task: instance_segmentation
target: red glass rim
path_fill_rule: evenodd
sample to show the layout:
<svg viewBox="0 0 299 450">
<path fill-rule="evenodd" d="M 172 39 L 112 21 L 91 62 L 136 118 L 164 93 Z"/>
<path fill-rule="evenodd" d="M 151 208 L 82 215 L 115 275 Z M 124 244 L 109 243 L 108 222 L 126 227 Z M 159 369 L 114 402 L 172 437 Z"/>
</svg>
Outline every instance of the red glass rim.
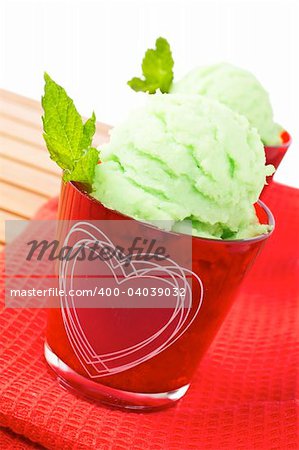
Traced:
<svg viewBox="0 0 299 450">
<path fill-rule="evenodd" d="M 283 141 L 279 144 L 275 145 L 265 145 L 265 148 L 270 149 L 286 149 L 291 145 L 292 141 L 291 135 L 285 130 L 283 130 L 280 134 L 281 140 Z"/>
<path fill-rule="evenodd" d="M 267 218 L 267 222 L 264 224 L 271 226 L 271 230 L 267 233 L 252 237 L 248 238 L 236 239 L 222 239 L 202 237 L 196 236 L 192 236 L 192 239 L 197 240 L 212 241 L 224 244 L 240 244 L 244 243 L 245 244 L 264 240 L 268 238 L 273 232 L 275 227 L 275 220 L 273 215 L 270 209 L 259 199 L 254 206 L 257 211 L 257 208 L 264 213 L 264 217 Z M 96 204 L 100 204 L 109 211 L 117 215 L 125 220 L 137 220 L 133 218 L 117 211 L 108 208 L 80 187 L 80 183 L 70 181 L 69 182 L 76 191 L 85 197 L 90 201 Z M 179 232 L 160 230 L 166 233 L 178 236 L 180 236 Z M 148 223 L 139 221 L 144 225 L 151 228 L 156 228 L 155 225 Z"/>
</svg>

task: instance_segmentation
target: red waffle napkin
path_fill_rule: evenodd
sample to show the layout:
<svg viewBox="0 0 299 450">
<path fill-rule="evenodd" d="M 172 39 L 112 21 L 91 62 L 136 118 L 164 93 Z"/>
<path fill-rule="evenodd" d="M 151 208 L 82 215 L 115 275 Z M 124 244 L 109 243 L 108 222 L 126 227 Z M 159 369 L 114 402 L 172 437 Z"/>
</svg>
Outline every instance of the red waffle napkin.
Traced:
<svg viewBox="0 0 299 450">
<path fill-rule="evenodd" d="M 298 360 L 298 323 L 297 302 L 299 294 L 298 278 L 299 218 L 299 191 L 273 183 L 264 198 L 276 217 L 277 224 L 275 233 L 270 239 L 244 282 L 239 296 L 212 346 L 201 364 L 188 393 L 175 408 L 159 412 L 143 414 L 108 409 L 81 399 L 62 389 L 47 368 L 43 355 L 43 331 L 45 324 L 45 313 L 39 310 L 3 310 L 0 316 L 1 343 L 0 352 L 1 369 L 0 378 L 0 426 L 12 430 L 0 432 L 0 448 L 9 449 L 35 448 L 26 440 L 17 438 L 12 432 L 17 433 L 50 449 L 74 449 L 78 450 L 103 449 L 121 450 L 128 449 L 205 449 L 209 450 L 298 449 L 296 418 L 296 364 Z M 57 206 L 56 201 L 52 201 L 39 213 L 39 218 L 54 218 Z"/>
<path fill-rule="evenodd" d="M 45 448 L 39 445 L 29 441 L 29 440 L 19 435 L 17 435 L 11 431 L 7 429 L 4 429 L 0 428 L 0 447 L 1 449 L 10 450 L 36 450 Z"/>
</svg>

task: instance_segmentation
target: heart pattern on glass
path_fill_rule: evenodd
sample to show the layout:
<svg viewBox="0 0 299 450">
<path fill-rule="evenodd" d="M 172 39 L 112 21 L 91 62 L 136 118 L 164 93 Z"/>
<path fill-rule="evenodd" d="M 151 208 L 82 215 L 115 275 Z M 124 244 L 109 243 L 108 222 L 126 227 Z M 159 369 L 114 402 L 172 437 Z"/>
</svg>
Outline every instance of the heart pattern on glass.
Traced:
<svg viewBox="0 0 299 450">
<path fill-rule="evenodd" d="M 59 287 L 63 293 L 60 297 L 61 312 L 68 339 L 76 356 L 86 371 L 90 378 L 97 378 L 125 371 L 155 357 L 172 345 L 184 334 L 194 321 L 200 310 L 203 299 L 203 287 L 201 279 L 192 271 L 179 265 L 169 257 L 164 265 L 152 261 L 135 261 L 133 258 L 125 263 L 114 257 L 100 263 L 113 286 L 117 287 L 120 292 L 128 292 L 129 287 L 134 291 L 139 285 L 166 287 L 177 293 L 172 300 L 171 305 L 161 306 L 132 307 L 132 304 L 138 305 L 139 298 L 131 298 L 129 307 L 101 307 L 86 308 L 69 292 L 76 292 L 82 282 L 88 280 L 88 288 L 95 293 L 100 279 L 93 275 L 89 278 L 86 272 L 78 276 L 76 269 L 78 265 L 78 258 L 60 261 L 59 268 Z M 90 222 L 79 221 L 72 225 L 65 238 L 63 245 L 67 246 L 75 238 L 71 248 L 75 249 L 83 246 L 89 251 L 96 241 L 103 246 L 114 247 L 113 243 L 104 231 Z M 192 284 L 196 282 L 199 295 L 196 304 L 192 308 Z"/>
</svg>

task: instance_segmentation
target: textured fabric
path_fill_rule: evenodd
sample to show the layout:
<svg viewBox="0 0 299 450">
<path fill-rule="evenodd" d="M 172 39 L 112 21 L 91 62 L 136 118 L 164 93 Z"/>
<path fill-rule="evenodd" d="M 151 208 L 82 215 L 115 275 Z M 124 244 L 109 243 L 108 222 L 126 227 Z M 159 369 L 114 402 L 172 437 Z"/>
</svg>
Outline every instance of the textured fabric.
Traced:
<svg viewBox="0 0 299 450">
<path fill-rule="evenodd" d="M 210 450 L 297 449 L 296 367 L 298 360 L 298 306 L 299 288 L 298 284 L 299 212 L 299 191 L 273 183 L 263 199 L 272 210 L 276 218 L 276 231 L 267 243 L 243 284 L 239 296 L 214 342 L 200 365 L 189 392 L 175 407 L 168 410 L 145 414 L 124 412 L 106 408 L 78 398 L 61 388 L 45 363 L 43 356 L 43 335 L 45 324 L 45 312 L 38 310 L 17 310 L 3 309 L 3 300 L 0 321 L 1 344 L 0 351 L 0 425 L 12 431 L 0 431 L 0 448 L 15 449 L 32 448 L 27 441 L 17 438 L 16 433 L 36 442 L 49 449 L 74 449 L 78 450 L 103 449 L 119 450 L 132 449 L 205 449 Z M 54 218 L 57 205 L 54 199 L 40 211 L 39 218 Z"/>
<path fill-rule="evenodd" d="M 27 439 L 15 434 L 9 430 L 0 428 L 0 449 L 11 450 L 36 450 L 41 449 L 45 448 L 33 443 L 28 440 Z"/>
</svg>

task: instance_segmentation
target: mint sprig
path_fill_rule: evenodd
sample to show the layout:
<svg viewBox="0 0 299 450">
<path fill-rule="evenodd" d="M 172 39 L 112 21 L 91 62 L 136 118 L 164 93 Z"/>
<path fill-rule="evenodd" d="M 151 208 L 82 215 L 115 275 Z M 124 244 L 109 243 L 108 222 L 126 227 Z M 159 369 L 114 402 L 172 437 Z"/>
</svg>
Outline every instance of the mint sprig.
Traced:
<svg viewBox="0 0 299 450">
<path fill-rule="evenodd" d="M 63 176 L 64 181 L 77 181 L 90 186 L 93 182 L 95 167 L 99 159 L 99 155 L 98 150 L 92 147 L 92 141 L 96 128 L 96 118 L 94 112 L 91 118 L 84 123 L 73 102 L 64 89 L 52 80 L 46 72 L 44 76 L 45 82 L 44 96 L 42 98 L 42 103 L 44 114 L 42 118 L 43 122 L 44 137 L 50 156 L 64 171 Z"/>
<path fill-rule="evenodd" d="M 77 181 L 86 184 L 91 185 L 93 181 L 94 175 L 94 171 L 99 159 L 99 153 L 96 148 L 90 147 L 85 153 L 76 163 L 74 168 L 71 172 L 65 171 L 63 177 L 64 181 Z"/>
<path fill-rule="evenodd" d="M 153 95 L 159 88 L 162 93 L 168 93 L 170 89 L 173 79 L 173 69 L 174 63 L 169 43 L 165 38 L 160 37 L 156 41 L 156 48 L 147 50 L 142 62 L 142 67 L 143 79 L 135 77 L 128 81 L 128 84 L 133 90 L 138 91 L 148 92 Z"/>
</svg>

